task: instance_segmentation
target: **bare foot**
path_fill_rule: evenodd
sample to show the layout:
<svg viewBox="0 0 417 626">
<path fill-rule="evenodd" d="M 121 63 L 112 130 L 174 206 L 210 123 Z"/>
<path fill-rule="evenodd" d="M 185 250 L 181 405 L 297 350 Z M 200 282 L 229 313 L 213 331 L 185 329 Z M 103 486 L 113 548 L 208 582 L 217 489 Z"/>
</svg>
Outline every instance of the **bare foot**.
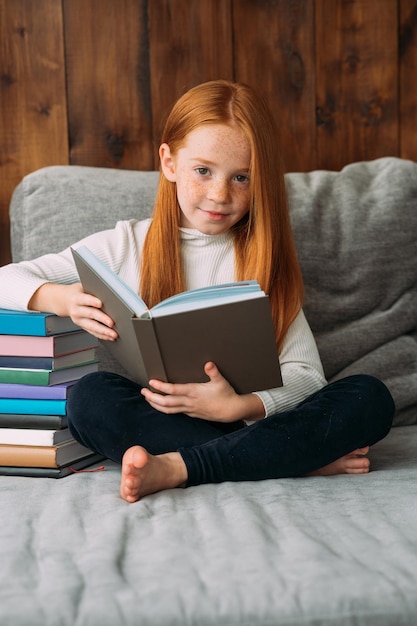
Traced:
<svg viewBox="0 0 417 626">
<path fill-rule="evenodd" d="M 131 503 L 137 501 L 143 496 L 163 490 L 183 486 L 188 478 L 187 470 L 184 462 L 180 454 L 176 452 L 159 455 L 151 455 L 142 446 L 134 446 L 125 451 L 122 461 L 122 471 L 120 487 L 120 494 L 122 498 Z"/>
<path fill-rule="evenodd" d="M 308 474 L 308 476 L 326 476 L 340 474 L 363 474 L 369 472 L 370 462 L 366 456 L 369 451 L 369 446 L 363 448 L 354 450 L 352 453 L 348 454 L 325 466 Z"/>
</svg>

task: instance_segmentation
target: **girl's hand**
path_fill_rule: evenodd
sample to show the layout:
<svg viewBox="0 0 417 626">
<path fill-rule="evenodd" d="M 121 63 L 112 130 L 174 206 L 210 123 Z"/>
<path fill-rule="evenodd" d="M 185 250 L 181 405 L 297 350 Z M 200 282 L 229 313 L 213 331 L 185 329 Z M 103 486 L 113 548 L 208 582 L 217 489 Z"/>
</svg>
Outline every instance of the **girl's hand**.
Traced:
<svg viewBox="0 0 417 626">
<path fill-rule="evenodd" d="M 258 420 L 264 418 L 264 407 L 259 397 L 253 394 L 238 395 L 227 380 L 223 377 L 214 363 L 210 362 L 205 365 L 204 370 L 210 380 L 205 383 L 197 383 L 177 384 L 167 383 L 157 380 L 150 380 L 148 384 L 158 392 L 143 388 L 141 393 L 153 408 L 167 414 L 184 413 L 188 416 L 218 422 L 232 422 L 244 419 Z"/>
<path fill-rule="evenodd" d="M 94 296 L 84 293 L 81 283 L 77 283 L 69 285 L 65 285 L 50 283 L 45 283 L 38 289 L 32 297 L 27 308 L 34 310 L 52 312 L 60 316 L 67 316 L 71 317 L 72 321 L 91 334 L 100 339 L 107 340 L 115 340 L 118 336 L 116 331 L 113 329 L 114 323 L 112 319 L 101 310 L 102 304 L 100 300 Z"/>
<path fill-rule="evenodd" d="M 101 310 L 102 302 L 96 297 L 84 292 L 81 283 L 72 284 L 67 286 L 68 290 L 67 294 L 68 296 L 68 314 L 74 323 L 99 339 L 113 341 L 118 337 L 117 332 L 113 329 L 114 323 L 112 319 L 105 313 Z"/>
</svg>

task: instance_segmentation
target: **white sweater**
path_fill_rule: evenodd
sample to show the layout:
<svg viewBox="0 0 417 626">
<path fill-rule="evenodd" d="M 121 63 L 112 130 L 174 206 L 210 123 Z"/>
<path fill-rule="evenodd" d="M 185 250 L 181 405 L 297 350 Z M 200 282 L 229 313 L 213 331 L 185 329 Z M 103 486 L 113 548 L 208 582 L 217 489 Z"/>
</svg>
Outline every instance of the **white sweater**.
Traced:
<svg viewBox="0 0 417 626">
<path fill-rule="evenodd" d="M 322 366 L 314 338 L 302 310 L 288 330 L 279 356 L 284 387 L 257 392 L 265 407 L 265 414 L 269 415 L 289 409 L 326 384 Z M 0 267 L 0 307 L 24 310 L 36 290 L 46 282 L 69 284 L 79 281 L 71 252 L 68 248 L 61 253 L 45 255 L 34 260 Z M 233 240 L 229 233 L 221 235 L 206 235 L 196 230 L 181 228 L 181 251 L 187 289 L 235 281 Z M 93 234 L 74 244 L 74 248 L 81 244 L 86 245 L 136 291 L 138 292 L 140 259 L 143 243 L 151 220 L 118 222 L 114 229 Z"/>
</svg>

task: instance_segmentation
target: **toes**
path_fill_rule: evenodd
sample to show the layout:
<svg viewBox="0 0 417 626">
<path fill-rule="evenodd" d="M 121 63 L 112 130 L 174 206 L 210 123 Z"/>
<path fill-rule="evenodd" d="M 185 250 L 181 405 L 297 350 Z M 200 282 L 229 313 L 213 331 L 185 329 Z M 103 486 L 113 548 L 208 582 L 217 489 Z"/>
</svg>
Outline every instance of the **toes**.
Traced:
<svg viewBox="0 0 417 626">
<path fill-rule="evenodd" d="M 354 458 L 350 458 L 346 464 L 346 473 L 365 473 L 369 472 L 370 464 L 369 458 L 363 457 L 365 458 L 356 457 Z"/>
</svg>

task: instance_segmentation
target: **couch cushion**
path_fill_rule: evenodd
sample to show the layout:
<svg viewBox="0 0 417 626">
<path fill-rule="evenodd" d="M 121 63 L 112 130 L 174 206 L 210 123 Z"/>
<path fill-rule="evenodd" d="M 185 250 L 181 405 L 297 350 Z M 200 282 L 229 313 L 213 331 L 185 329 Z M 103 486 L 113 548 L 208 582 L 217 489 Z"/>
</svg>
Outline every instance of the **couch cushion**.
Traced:
<svg viewBox="0 0 417 626">
<path fill-rule="evenodd" d="M 14 261 L 35 258 L 47 252 L 57 252 L 74 243 L 86 235 L 113 227 L 118 220 L 136 218 L 140 219 L 149 216 L 152 208 L 159 176 L 158 172 L 141 172 L 79 166 L 52 166 L 38 170 L 24 178 L 13 194 L 10 210 L 12 254 Z"/>
<path fill-rule="evenodd" d="M 318 343 L 327 377 L 332 380 L 351 373 L 364 372 L 378 376 L 389 386 L 397 405 L 396 424 L 417 423 L 417 164 L 395 157 L 347 165 L 341 172 L 315 171 L 307 174 L 289 173 L 286 177 L 293 228 L 306 286 L 305 311 Z M 158 178 L 158 172 L 138 172 L 77 166 L 52 166 L 26 176 L 16 190 L 11 205 L 12 247 L 14 260 L 34 258 L 48 251 L 58 251 L 89 233 L 112 227 L 118 219 L 142 218 L 150 214 Z M 116 364 L 104 357 L 103 366 L 117 369 Z"/>
<path fill-rule="evenodd" d="M 288 174 L 287 181 L 294 233 L 306 287 L 305 311 L 317 340 L 326 374 L 332 380 L 352 373 L 365 372 L 383 378 L 393 393 L 397 406 L 396 423 L 415 423 L 417 399 L 417 345 L 416 340 L 417 318 L 417 163 L 396 158 L 383 158 L 377 160 L 352 164 L 337 172 L 317 171 L 305 174 Z"/>
</svg>

